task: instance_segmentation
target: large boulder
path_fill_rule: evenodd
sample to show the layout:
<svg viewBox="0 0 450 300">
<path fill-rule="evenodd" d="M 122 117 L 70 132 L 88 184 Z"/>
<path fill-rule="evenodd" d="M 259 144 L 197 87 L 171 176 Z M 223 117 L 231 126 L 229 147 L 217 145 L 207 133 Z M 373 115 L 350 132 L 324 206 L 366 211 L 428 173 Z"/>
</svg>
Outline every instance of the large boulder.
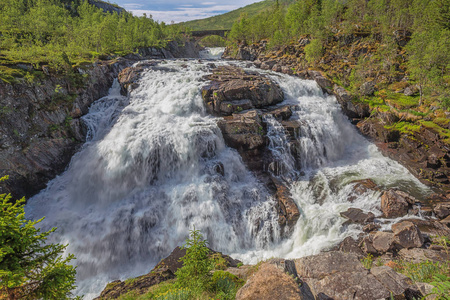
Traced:
<svg viewBox="0 0 450 300">
<path fill-rule="evenodd" d="M 406 197 L 402 192 L 391 189 L 384 192 L 381 197 L 381 209 L 384 214 L 386 218 L 395 218 L 405 216 L 408 212 L 409 205 L 408 201 L 410 199 Z"/>
<path fill-rule="evenodd" d="M 280 299 L 293 300 L 302 299 L 299 284 L 294 279 L 279 268 L 275 264 L 265 263 L 259 267 L 257 271 L 238 292 L 236 296 L 236 300 L 252 300 L 275 299 Z"/>
<path fill-rule="evenodd" d="M 395 238 L 393 233 L 379 231 L 377 232 L 376 232 L 373 238 L 373 242 L 372 244 L 373 246 L 378 252 L 383 253 L 387 252 L 393 249 L 394 238 Z"/>
<path fill-rule="evenodd" d="M 446 202 L 442 203 L 439 203 L 435 206 L 434 206 L 433 210 L 437 218 L 438 217 L 440 219 L 444 219 L 449 216 L 450 216 L 450 202 Z"/>
<path fill-rule="evenodd" d="M 368 223 L 373 221 L 375 217 L 375 216 L 372 212 L 364 213 L 361 209 L 355 208 L 350 208 L 346 211 L 340 213 L 341 217 L 348 219 L 345 223 L 354 223 L 363 224 Z"/>
<path fill-rule="evenodd" d="M 295 260 L 298 276 L 308 284 L 313 294 L 317 296 L 320 294 L 324 297 L 329 296 L 325 299 L 384 299 L 388 298 L 392 295 L 398 299 L 411 299 L 409 290 L 414 290 L 411 282 L 404 276 L 385 268 L 374 268 L 374 271 L 365 269 L 359 260 L 358 256 L 352 253 L 346 253 L 335 251 L 302 258 Z"/>
<path fill-rule="evenodd" d="M 255 72 L 245 71 L 241 68 L 229 66 L 221 66 L 214 70 L 212 75 L 206 75 L 205 79 L 211 80 L 211 83 L 202 88 L 202 96 L 209 112 L 216 115 L 225 116 L 230 115 L 235 112 L 239 112 L 243 110 L 254 108 L 259 108 L 276 104 L 282 102 L 284 98 L 281 88 L 267 77 Z"/>
<path fill-rule="evenodd" d="M 404 221 L 399 223 L 392 225 L 392 230 L 395 236 L 395 243 L 402 248 L 417 248 L 422 246 L 424 242 L 424 239 L 418 227 L 411 222 L 407 221 Z"/>
</svg>

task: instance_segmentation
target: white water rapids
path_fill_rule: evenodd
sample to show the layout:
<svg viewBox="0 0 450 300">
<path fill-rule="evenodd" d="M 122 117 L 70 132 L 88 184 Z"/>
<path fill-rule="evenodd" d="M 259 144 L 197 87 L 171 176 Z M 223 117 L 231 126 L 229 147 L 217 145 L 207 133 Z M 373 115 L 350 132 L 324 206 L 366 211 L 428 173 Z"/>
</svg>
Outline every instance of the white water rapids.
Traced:
<svg viewBox="0 0 450 300">
<path fill-rule="evenodd" d="M 149 272 L 159 260 L 165 257 L 188 237 L 189 230 L 194 226 L 202 232 L 212 248 L 249 263 L 275 256 L 291 258 L 314 254 L 337 243 L 347 236 L 359 234 L 361 228 L 356 225 L 342 227 L 344 220 L 338 214 L 350 207 L 356 207 L 379 214 L 379 193 L 370 193 L 359 196 L 350 204 L 347 199 L 352 193 L 352 180 L 370 178 L 382 186 L 396 186 L 415 193 L 426 193 L 426 188 L 396 162 L 382 156 L 374 146 L 361 137 L 342 114 L 334 97 L 324 95 L 315 82 L 302 80 L 294 77 L 267 72 L 271 78 L 277 81 L 285 92 L 285 102 L 297 106 L 292 119 L 302 123 L 298 139 L 301 145 L 300 158 L 301 166 L 297 165 L 288 148 L 290 143 L 277 120 L 267 120 L 269 126 L 270 148 L 279 162 L 284 165 L 281 176 L 289 182 L 292 195 L 301 210 L 301 216 L 291 235 L 282 240 L 274 200 L 243 163 L 237 151 L 226 147 L 215 119 L 206 114 L 199 89 L 206 83 L 201 78 L 210 72 L 206 62 L 190 61 L 164 61 L 159 65 L 165 68 L 151 68 L 144 74 L 139 86 L 128 98 L 120 96 L 117 82 L 112 88 L 109 96 L 96 101 L 84 119 L 89 129 L 88 142 L 73 158 L 67 171 L 49 183 L 48 188 L 28 201 L 26 208 L 27 217 L 34 219 L 46 216 L 42 224 L 43 229 L 58 227 L 49 242 L 69 243 L 67 251 L 76 255 L 78 294 L 90 299 L 97 296 L 109 281 L 136 276 Z M 226 62 L 214 62 L 218 65 Z"/>
</svg>

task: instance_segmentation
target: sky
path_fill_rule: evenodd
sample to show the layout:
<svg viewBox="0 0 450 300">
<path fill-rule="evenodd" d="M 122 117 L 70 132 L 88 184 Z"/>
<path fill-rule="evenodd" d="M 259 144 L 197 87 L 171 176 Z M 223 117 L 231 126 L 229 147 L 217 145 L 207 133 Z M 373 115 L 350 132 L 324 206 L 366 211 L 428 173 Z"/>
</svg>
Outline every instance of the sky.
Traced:
<svg viewBox="0 0 450 300">
<path fill-rule="evenodd" d="M 189 1 L 175 0 L 109 0 L 109 2 L 118 4 L 120 6 L 131 12 L 136 16 L 141 16 L 145 13 L 152 16 L 153 19 L 157 21 L 163 21 L 170 24 L 173 20 L 176 23 L 190 20 L 206 18 L 212 16 L 220 14 L 257 2 L 262 0 L 231 0 L 223 1 L 217 0 L 213 1 L 209 0 L 193 0 Z"/>
</svg>

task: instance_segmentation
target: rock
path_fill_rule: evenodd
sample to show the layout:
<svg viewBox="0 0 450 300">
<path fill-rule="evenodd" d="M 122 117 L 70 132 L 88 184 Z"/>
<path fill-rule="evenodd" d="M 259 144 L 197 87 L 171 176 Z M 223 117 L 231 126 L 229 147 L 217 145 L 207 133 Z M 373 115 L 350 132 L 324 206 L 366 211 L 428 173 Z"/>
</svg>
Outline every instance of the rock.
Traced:
<svg viewBox="0 0 450 300">
<path fill-rule="evenodd" d="M 251 274 L 252 270 L 252 266 L 248 265 L 244 265 L 240 267 L 230 267 L 225 270 L 225 271 L 230 273 L 234 275 L 243 280 L 247 281 L 248 278 Z"/>
<path fill-rule="evenodd" d="M 271 61 L 266 61 L 262 62 L 260 68 L 264 70 L 271 70 L 276 63 L 277 62 L 273 60 Z"/>
<path fill-rule="evenodd" d="M 450 239 L 450 228 L 449 228 L 443 224 L 436 220 L 432 220 L 412 219 L 407 219 L 409 220 L 404 220 L 410 222 L 416 225 L 419 229 L 421 233 L 428 236 L 428 237 L 437 236 L 445 236 Z"/>
<path fill-rule="evenodd" d="M 435 214 L 439 219 L 443 219 L 449 216 L 450 216 L 450 202 L 447 202 L 443 203 L 438 203 L 433 209 L 433 210 Z"/>
<path fill-rule="evenodd" d="M 269 114 L 279 121 L 288 120 L 292 115 L 292 111 L 290 107 L 288 106 L 282 106 L 284 107 L 274 109 L 267 113 L 265 114 Z"/>
<path fill-rule="evenodd" d="M 299 210 L 295 202 L 292 198 L 290 194 L 289 190 L 285 185 L 281 183 L 282 182 L 274 177 L 272 179 L 276 187 L 276 198 L 278 201 L 278 206 L 280 211 L 279 213 L 280 219 L 280 223 L 284 225 L 285 224 L 292 228 L 296 223 L 300 216 Z"/>
<path fill-rule="evenodd" d="M 372 96 L 375 91 L 375 82 L 371 81 L 372 82 L 367 82 L 363 83 L 360 87 L 360 94 L 364 96 Z"/>
<path fill-rule="evenodd" d="M 392 225 L 392 230 L 395 236 L 395 243 L 401 247 L 409 249 L 410 248 L 417 248 L 422 246 L 424 242 L 424 239 L 419 229 L 412 222 L 405 221 Z"/>
<path fill-rule="evenodd" d="M 297 259 L 295 261 L 298 275 L 307 283 L 315 295 L 322 293 L 326 296 L 336 299 L 376 299 L 387 298 L 390 294 L 389 290 L 378 281 L 375 276 L 371 274 L 364 268 L 356 255 L 351 253 L 338 252 L 334 251 Z"/>
<path fill-rule="evenodd" d="M 350 184 L 354 184 L 353 189 L 353 193 L 349 196 L 348 201 L 351 202 L 355 201 L 358 197 L 370 191 L 377 191 L 378 189 L 377 184 L 370 179 L 364 179 L 362 180 L 357 180 L 350 182 Z"/>
<path fill-rule="evenodd" d="M 422 296 L 419 290 L 415 286 L 412 280 L 404 275 L 396 272 L 391 268 L 387 266 L 381 266 L 379 267 L 373 267 L 370 271 L 383 286 L 386 287 L 395 299 L 413 299 L 415 296 L 417 300 Z"/>
<path fill-rule="evenodd" d="M 265 145 L 264 130 L 261 118 L 260 112 L 255 110 L 251 110 L 244 113 L 238 114 L 233 114 L 232 118 L 227 118 L 218 121 L 218 125 L 222 132 L 224 139 L 228 146 L 238 149 L 245 150 L 252 150 L 260 148 Z"/>
<path fill-rule="evenodd" d="M 348 220 L 349 221 L 345 222 L 362 224 L 372 222 L 375 217 L 374 213 L 368 212 L 370 213 L 364 213 L 361 209 L 355 208 L 350 208 L 346 211 L 340 213 L 341 217 L 348 219 Z"/>
<path fill-rule="evenodd" d="M 343 112 L 350 118 L 364 118 L 370 116 L 370 108 L 367 104 L 363 103 L 353 103 L 353 97 L 343 88 L 337 85 L 334 85 L 333 92 L 342 108 Z"/>
<path fill-rule="evenodd" d="M 450 260 L 450 255 L 443 251 L 437 251 L 429 249 L 417 248 L 408 249 L 404 248 L 406 249 L 401 249 L 398 253 L 398 257 L 406 261 L 414 263 L 418 263 L 427 261 L 438 262 L 444 262 Z"/>
<path fill-rule="evenodd" d="M 419 92 L 419 88 L 415 85 L 410 86 L 406 87 L 404 91 L 404 95 L 409 96 L 413 96 L 418 94 Z"/>
<path fill-rule="evenodd" d="M 374 248 L 373 243 L 373 235 L 367 235 L 369 236 L 365 236 L 360 243 L 359 246 L 362 250 L 363 251 L 368 254 L 378 254 L 378 250 Z"/>
<path fill-rule="evenodd" d="M 333 86 L 330 80 L 327 79 L 321 72 L 317 71 L 308 71 L 309 77 L 310 75 L 322 89 L 323 90 L 329 94 L 332 94 L 332 90 Z"/>
<path fill-rule="evenodd" d="M 381 197 L 381 209 L 384 214 L 386 218 L 394 218 L 401 217 L 407 214 L 408 210 L 409 204 L 403 196 L 394 190 L 390 189 L 390 190 L 384 192 Z"/>
<path fill-rule="evenodd" d="M 375 231 L 381 228 L 381 226 L 379 224 L 371 223 L 369 224 L 368 224 L 363 227 L 363 231 L 368 233 L 374 231 Z"/>
<path fill-rule="evenodd" d="M 202 88 L 202 96 L 209 112 L 216 115 L 220 115 L 224 116 L 247 109 L 255 108 L 259 108 L 276 104 L 283 101 L 284 96 L 281 88 L 267 77 L 255 72 L 248 72 L 238 67 L 226 66 L 221 66 L 214 70 L 213 74 L 206 76 L 206 79 L 211 80 L 210 84 Z"/>
<path fill-rule="evenodd" d="M 282 70 L 282 69 L 281 65 L 277 64 L 276 64 L 272 67 L 272 71 L 277 72 L 281 72 Z"/>
<path fill-rule="evenodd" d="M 393 247 L 394 239 L 395 238 L 393 233 L 379 231 L 374 235 L 373 240 L 373 246 L 378 252 L 383 253 L 390 251 Z"/>
<path fill-rule="evenodd" d="M 450 227 L 450 216 L 448 216 L 444 219 L 440 220 L 440 222 L 448 227 Z"/>
<path fill-rule="evenodd" d="M 350 253 L 354 253 L 360 258 L 364 257 L 364 253 L 358 245 L 358 242 L 354 239 L 351 237 L 347 237 L 341 242 L 338 248 L 338 250 L 343 252 Z"/>
<path fill-rule="evenodd" d="M 291 68 L 287 66 L 282 66 L 281 68 L 281 72 L 285 74 L 292 75 L 293 73 L 293 72 L 292 68 Z"/>
<path fill-rule="evenodd" d="M 421 294 L 426 296 L 424 300 L 433 300 L 437 299 L 437 295 L 430 295 L 428 294 L 431 294 L 434 287 L 433 285 L 427 283 L 417 282 L 416 285 L 417 289 L 421 292 Z"/>
<path fill-rule="evenodd" d="M 249 278 L 247 282 L 236 294 L 236 300 L 244 300 L 282 299 L 291 300 L 298 299 L 304 299 L 301 295 L 300 289 L 298 284 L 295 280 L 280 269 L 275 264 L 265 263 L 260 266 L 255 274 Z"/>
</svg>

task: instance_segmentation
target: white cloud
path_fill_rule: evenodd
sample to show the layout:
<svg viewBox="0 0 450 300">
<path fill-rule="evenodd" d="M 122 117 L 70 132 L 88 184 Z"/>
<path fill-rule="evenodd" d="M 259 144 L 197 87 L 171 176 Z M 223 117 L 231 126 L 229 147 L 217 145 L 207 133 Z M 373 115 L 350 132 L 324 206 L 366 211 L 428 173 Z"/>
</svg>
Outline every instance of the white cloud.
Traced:
<svg viewBox="0 0 450 300">
<path fill-rule="evenodd" d="M 214 2 L 204 2 L 202 3 L 200 4 L 202 5 L 206 5 L 204 6 L 211 5 L 215 5 L 218 3 Z"/>
<path fill-rule="evenodd" d="M 127 3 L 123 4 L 123 6 L 126 10 L 130 10 L 142 8 L 145 5 L 138 3 Z"/>
<path fill-rule="evenodd" d="M 201 19 L 213 16 L 219 14 L 224 11 L 230 11 L 239 8 L 239 5 L 214 5 L 216 6 L 204 7 L 200 8 L 186 7 L 178 6 L 175 10 L 169 11 L 145 10 L 133 9 L 129 10 L 134 14 L 132 15 L 141 16 L 146 12 L 147 16 L 151 15 L 154 20 L 159 21 L 163 21 L 167 23 L 173 21 L 177 23 L 196 19 Z"/>
</svg>

